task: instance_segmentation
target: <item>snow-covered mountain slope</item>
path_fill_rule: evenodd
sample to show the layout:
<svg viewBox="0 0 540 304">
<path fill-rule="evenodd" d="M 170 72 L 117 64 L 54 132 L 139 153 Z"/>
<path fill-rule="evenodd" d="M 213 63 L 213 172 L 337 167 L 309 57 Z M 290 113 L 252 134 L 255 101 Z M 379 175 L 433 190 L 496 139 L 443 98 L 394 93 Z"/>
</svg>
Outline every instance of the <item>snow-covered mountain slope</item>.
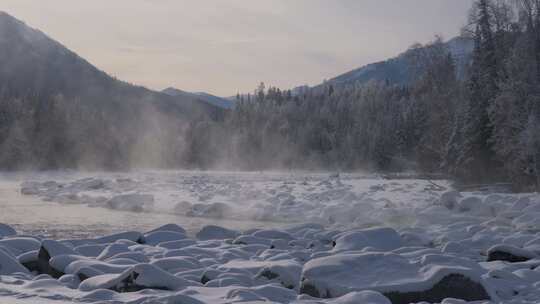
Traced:
<svg viewBox="0 0 540 304">
<path fill-rule="evenodd" d="M 183 91 L 172 87 L 170 87 L 163 90 L 162 93 L 172 96 L 185 96 L 197 99 L 204 102 L 220 108 L 227 109 L 232 109 L 234 106 L 234 102 L 231 100 L 213 95 L 203 92 L 195 92 L 195 93 Z"/>
<path fill-rule="evenodd" d="M 0 110 L 2 118 L 0 122 L 0 168 L 13 170 L 28 167 L 44 169 L 56 168 L 90 167 L 108 169 L 138 165 L 154 148 L 163 149 L 158 159 L 179 159 L 175 144 L 185 126 L 195 119 L 218 120 L 224 116 L 224 109 L 208 103 L 200 102 L 197 96 L 172 96 L 118 80 L 97 68 L 84 59 L 38 30 L 32 28 L 6 13 L 0 13 Z M 132 155 L 144 141 L 160 137 L 160 141 L 167 139 L 167 143 L 151 144 L 145 148 L 144 156 L 132 162 Z"/>
<path fill-rule="evenodd" d="M 338 76 L 329 80 L 326 84 L 340 84 L 363 83 L 371 81 L 382 81 L 394 84 L 405 84 L 414 79 L 414 75 L 410 74 L 410 65 L 407 58 L 416 50 L 412 49 L 405 52 L 394 58 L 389 59 L 385 61 L 369 64 Z M 464 77 L 465 69 L 470 60 L 474 46 L 474 42 L 471 38 L 459 37 L 455 37 L 444 44 L 455 60 L 457 69 L 458 77 Z"/>
<path fill-rule="evenodd" d="M 181 100 L 143 87 L 130 84 L 119 80 L 98 69 L 86 60 L 40 31 L 30 27 L 23 22 L 4 12 L 0 12 L 0 90 L 16 96 L 33 95 L 47 96 L 61 94 L 68 98 L 80 98 L 89 102 L 99 103 L 107 105 L 117 101 L 128 102 L 132 105 L 152 103 L 188 116 L 193 112 L 215 111 L 215 107 L 208 104 L 202 104 L 192 96 L 181 96 Z"/>
</svg>

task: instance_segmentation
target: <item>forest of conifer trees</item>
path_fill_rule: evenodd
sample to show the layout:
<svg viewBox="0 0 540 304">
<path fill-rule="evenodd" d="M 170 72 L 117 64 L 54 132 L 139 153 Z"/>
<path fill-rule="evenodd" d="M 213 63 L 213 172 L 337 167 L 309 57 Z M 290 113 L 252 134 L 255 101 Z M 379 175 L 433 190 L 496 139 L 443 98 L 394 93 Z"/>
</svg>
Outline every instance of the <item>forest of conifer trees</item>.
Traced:
<svg viewBox="0 0 540 304">
<path fill-rule="evenodd" d="M 373 81 L 366 83 L 342 83 L 326 82 L 318 86 L 301 90 L 282 90 L 262 84 L 252 94 L 238 94 L 235 109 L 226 112 L 224 117 L 197 116 L 188 121 L 176 121 L 172 114 L 155 116 L 149 123 L 143 123 L 149 116 L 147 111 L 122 102 L 120 96 L 113 102 L 102 100 L 103 108 L 91 106 L 87 98 L 82 99 L 67 95 L 12 94 L 6 83 L 2 86 L 0 117 L 0 165 L 3 169 L 34 168 L 44 169 L 77 167 L 84 163 L 92 167 L 111 169 L 127 168 L 154 153 L 155 160 L 147 163 L 153 167 L 210 168 L 253 170 L 276 169 L 367 170 L 390 172 L 409 171 L 444 174 L 464 182 L 510 182 L 520 189 L 540 189 L 540 0 L 477 0 L 471 9 L 468 23 L 462 30 L 463 36 L 474 40 L 474 50 L 470 61 L 460 67 L 439 36 L 427 45 L 414 45 L 406 57 L 412 77 L 407 83 L 396 84 L 389 81 Z"/>
<path fill-rule="evenodd" d="M 271 87 L 266 90 L 263 83 L 253 94 L 238 95 L 236 107 L 223 125 L 199 122 L 191 130 L 197 144 L 192 162 L 204 166 L 212 166 L 225 160 L 238 164 L 245 169 L 286 168 L 319 168 L 337 170 L 368 169 L 390 171 L 412 170 L 447 174 L 466 182 L 480 181 L 485 182 L 509 181 L 520 187 L 539 187 L 540 180 L 540 0 L 503 1 L 499 0 L 477 0 L 471 10 L 468 23 L 463 30 L 463 34 L 475 40 L 474 53 L 463 78 L 458 78 L 454 61 L 440 38 L 423 47 L 410 58 L 410 65 L 415 67 L 415 79 L 406 85 L 396 85 L 386 82 L 373 82 L 366 84 L 324 84 L 297 94 Z"/>
</svg>

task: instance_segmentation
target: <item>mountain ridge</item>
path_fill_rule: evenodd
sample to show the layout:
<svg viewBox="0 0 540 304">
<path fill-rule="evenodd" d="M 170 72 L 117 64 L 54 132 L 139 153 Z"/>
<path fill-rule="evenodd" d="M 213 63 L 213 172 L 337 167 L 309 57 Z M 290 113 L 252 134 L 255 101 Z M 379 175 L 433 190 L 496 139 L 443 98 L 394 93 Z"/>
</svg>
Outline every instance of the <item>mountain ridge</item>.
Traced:
<svg viewBox="0 0 540 304">
<path fill-rule="evenodd" d="M 304 85 L 298 86 L 292 89 L 293 95 L 302 95 L 310 89 L 314 89 L 321 88 L 328 85 L 340 85 L 363 84 L 371 81 L 382 82 L 386 82 L 390 84 L 405 85 L 414 80 L 416 76 L 412 74 L 411 68 L 408 57 L 414 54 L 414 52 L 425 49 L 428 46 L 421 46 L 416 48 L 410 48 L 394 57 L 384 60 L 367 64 L 336 76 L 319 84 L 312 86 Z M 470 62 L 474 46 L 474 42 L 472 38 L 458 36 L 444 42 L 444 46 L 452 56 L 456 64 L 456 72 L 459 79 L 465 78 L 467 67 Z"/>
<path fill-rule="evenodd" d="M 414 49 L 409 49 L 394 57 L 382 61 L 371 63 L 345 73 L 339 75 L 327 81 L 328 84 L 348 84 L 358 82 L 364 83 L 372 80 L 381 81 L 388 81 L 393 84 L 405 84 L 411 81 L 413 77 L 407 74 L 409 73 L 406 61 L 408 56 L 416 50 Z M 461 78 L 464 74 L 463 66 L 468 62 L 473 51 L 474 45 L 472 38 L 460 37 L 455 37 L 445 42 L 444 44 L 456 62 L 458 69 L 458 74 Z"/>
<path fill-rule="evenodd" d="M 103 71 L 44 33 L 3 12 L 0 16 L 0 169 L 14 170 L 21 169 L 49 169 L 72 168 L 103 169 L 127 169 L 133 166 L 166 167 L 175 166 L 187 162 L 185 148 L 195 136 L 190 130 L 201 121 L 221 121 L 226 111 L 192 96 L 172 96 L 119 80 Z"/>
<path fill-rule="evenodd" d="M 16 94 L 37 93 L 44 95 L 51 95 L 60 94 L 70 97 L 106 98 L 113 97 L 120 98 L 123 93 L 126 101 L 136 99 L 173 104 L 180 109 L 189 112 L 190 108 L 203 112 L 207 110 L 214 111 L 215 106 L 208 103 L 202 103 L 200 99 L 193 96 L 172 96 L 118 79 L 101 70 L 88 61 L 38 29 L 32 28 L 24 22 L 12 16 L 6 12 L 0 11 L 0 67 L 0 82 L 3 88 Z"/>
<path fill-rule="evenodd" d="M 204 92 L 189 92 L 185 91 L 172 87 L 168 87 L 160 92 L 172 96 L 184 96 L 193 98 L 198 99 L 204 102 L 220 108 L 227 109 L 232 109 L 234 106 L 234 102 L 225 98 L 220 97 Z"/>
</svg>

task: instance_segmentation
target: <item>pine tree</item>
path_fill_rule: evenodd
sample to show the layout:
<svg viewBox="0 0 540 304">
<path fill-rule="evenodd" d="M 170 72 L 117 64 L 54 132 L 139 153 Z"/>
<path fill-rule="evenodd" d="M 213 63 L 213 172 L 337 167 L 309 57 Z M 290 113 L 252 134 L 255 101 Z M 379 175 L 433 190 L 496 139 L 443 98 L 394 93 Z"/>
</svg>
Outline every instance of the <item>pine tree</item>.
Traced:
<svg viewBox="0 0 540 304">
<path fill-rule="evenodd" d="M 498 63 L 496 57 L 496 50 L 493 34 L 488 0 L 478 0 L 477 5 L 478 12 L 475 39 L 475 44 L 469 82 L 469 94 L 467 111 L 460 154 L 457 159 L 458 173 L 463 179 L 491 179 L 496 177 L 498 165 L 495 160 L 495 154 L 492 141 L 493 127 L 489 113 L 491 105 L 498 92 Z"/>
</svg>

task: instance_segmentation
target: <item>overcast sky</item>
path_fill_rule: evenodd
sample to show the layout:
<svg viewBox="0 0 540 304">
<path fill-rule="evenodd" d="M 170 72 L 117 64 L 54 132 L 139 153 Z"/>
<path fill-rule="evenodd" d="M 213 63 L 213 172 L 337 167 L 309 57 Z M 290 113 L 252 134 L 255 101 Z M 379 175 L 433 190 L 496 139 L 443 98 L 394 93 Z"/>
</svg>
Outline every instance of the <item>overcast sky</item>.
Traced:
<svg viewBox="0 0 540 304">
<path fill-rule="evenodd" d="M 415 42 L 428 42 L 437 33 L 448 39 L 456 35 L 464 22 L 472 0 L 87 0 L 0 0 L 0 8 L 49 35 L 105 71 L 121 79 L 156 89 L 172 86 L 189 91 L 204 91 L 223 96 L 233 95 L 238 91 L 252 91 L 260 81 L 284 88 L 288 88 L 304 84 L 314 84 L 360 66 L 396 55 Z"/>
</svg>

